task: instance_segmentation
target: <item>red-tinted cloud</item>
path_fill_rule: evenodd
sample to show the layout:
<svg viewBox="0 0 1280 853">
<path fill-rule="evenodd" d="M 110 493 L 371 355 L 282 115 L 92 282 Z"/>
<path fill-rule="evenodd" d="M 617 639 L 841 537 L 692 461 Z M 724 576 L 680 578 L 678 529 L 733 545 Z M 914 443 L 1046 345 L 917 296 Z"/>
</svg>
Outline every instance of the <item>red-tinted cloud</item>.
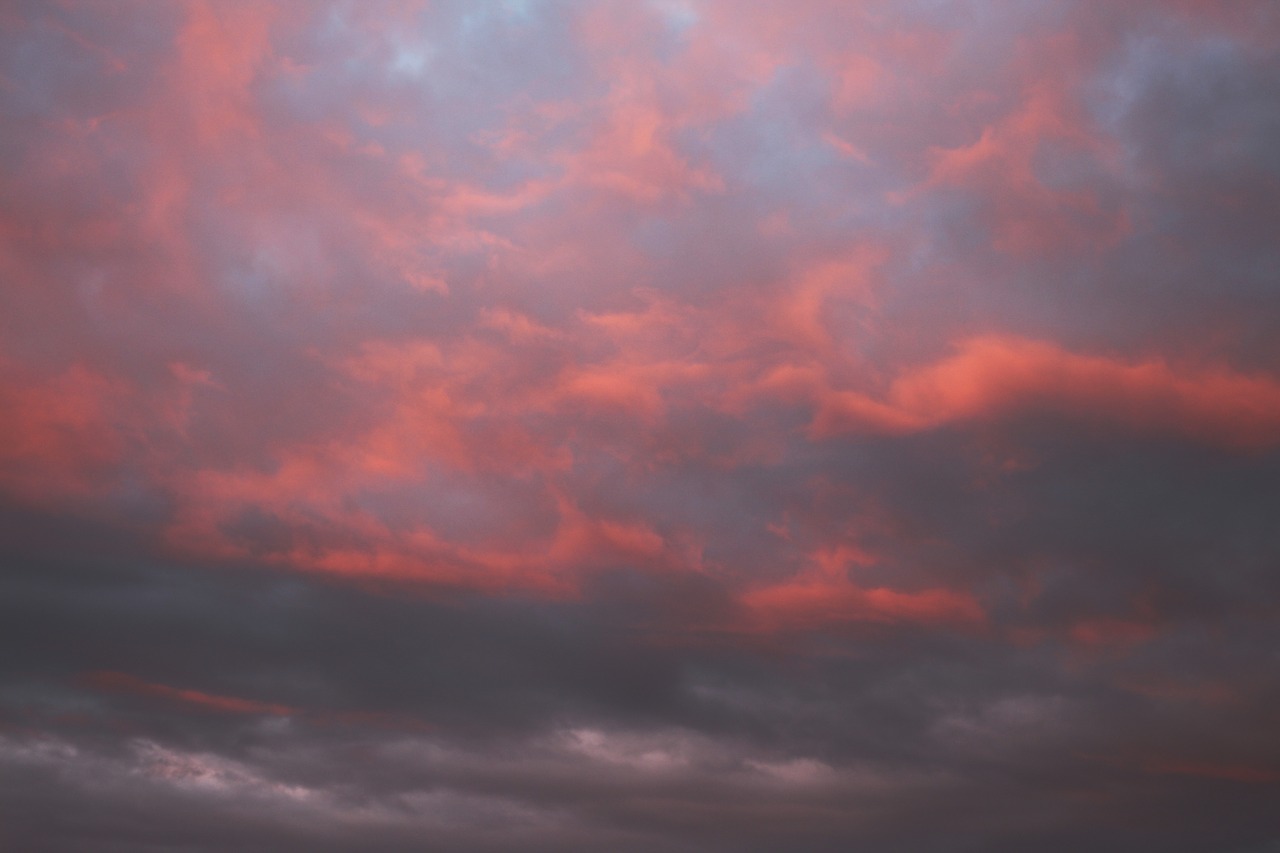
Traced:
<svg viewBox="0 0 1280 853">
<path fill-rule="evenodd" d="M 99 671 L 87 675 L 84 680 L 95 689 L 128 693 L 167 700 L 194 708 L 224 713 L 281 716 L 290 716 L 298 713 L 298 709 L 286 705 L 213 694 L 195 690 L 179 688 L 148 682 L 126 673 L 109 671 Z"/>
<path fill-rule="evenodd" d="M 1253 784 L 1273 784 L 1280 781 L 1280 773 L 1274 770 L 1246 765 L 1181 762 L 1157 762 L 1147 765 L 1148 772 L 1167 775 L 1182 775 L 1217 780 Z"/>
<path fill-rule="evenodd" d="M 1229 369 L 1175 368 L 1162 359 L 1136 361 L 1070 353 L 1052 344 L 1015 338 L 981 337 L 963 342 L 955 355 L 928 366 L 908 370 L 894 380 L 883 403 L 856 392 L 828 391 L 814 424 L 817 435 L 830 435 L 862 425 L 892 431 L 915 431 L 957 421 L 1000 419 L 1025 411 L 1041 411 L 1150 432 L 1171 432 L 1195 439 L 1240 448 L 1267 448 L 1280 440 L 1280 384 L 1270 376 L 1244 374 Z"/>
<path fill-rule="evenodd" d="M 170 10 L 145 46 L 109 29 L 96 13 L 34 14 L 30 25 L 101 78 L 102 106 L 47 68 L 25 78 L 36 120 L 17 122 L 3 218 L 5 275 L 0 484 L 12 499 L 135 522 L 168 555 L 487 591 L 577 596 L 595 575 L 615 569 L 716 579 L 759 627 L 828 626 L 845 620 L 958 626 L 984 622 L 981 582 L 902 555 L 920 548 L 905 517 L 869 563 L 874 581 L 810 572 L 811 557 L 846 541 L 802 499 L 768 493 L 810 488 L 812 459 L 838 467 L 842 443 L 998 428 L 1047 414 L 1085 435 L 1124 434 L 1263 454 L 1280 442 L 1280 384 L 1272 366 L 1228 353 L 1198 358 L 1193 321 L 1142 339 L 1081 346 L 1083 317 L 1025 324 L 995 308 L 950 318 L 928 307 L 968 287 L 974 304 L 999 306 L 1001 264 L 1017 263 L 1024 289 L 1063 275 L 1064 250 L 1095 260 L 1152 237 L 1158 176 L 1129 170 L 1110 88 L 1141 85 L 1098 59 L 1111 47 L 1091 43 L 1073 19 L 991 21 L 979 32 L 952 16 L 838 4 L 587 7 L 570 12 L 555 47 L 479 77 L 446 32 L 469 24 L 408 7 L 380 14 L 285 4 L 247 7 L 192 2 Z M 1078 646 L 1137 645 L 1153 636 L 1148 623 L 1080 614 L 1063 629 Z M 746 471 L 756 471 L 749 526 L 723 503 Z M 786 514 L 804 535 L 793 542 L 770 534 Z"/>
</svg>

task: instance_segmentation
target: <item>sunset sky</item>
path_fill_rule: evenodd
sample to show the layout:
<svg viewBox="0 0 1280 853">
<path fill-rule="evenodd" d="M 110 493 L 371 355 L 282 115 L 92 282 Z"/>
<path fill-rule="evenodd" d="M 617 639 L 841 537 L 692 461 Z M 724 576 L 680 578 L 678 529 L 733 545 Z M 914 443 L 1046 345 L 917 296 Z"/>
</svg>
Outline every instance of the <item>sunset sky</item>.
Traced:
<svg viewBox="0 0 1280 853">
<path fill-rule="evenodd" d="M 38 853 L 101 851 L 831 853 L 1280 853 L 1280 3 L 1185 0 L 441 0 L 437 2 L 11 2 L 0 3 L 0 849 Z"/>
</svg>

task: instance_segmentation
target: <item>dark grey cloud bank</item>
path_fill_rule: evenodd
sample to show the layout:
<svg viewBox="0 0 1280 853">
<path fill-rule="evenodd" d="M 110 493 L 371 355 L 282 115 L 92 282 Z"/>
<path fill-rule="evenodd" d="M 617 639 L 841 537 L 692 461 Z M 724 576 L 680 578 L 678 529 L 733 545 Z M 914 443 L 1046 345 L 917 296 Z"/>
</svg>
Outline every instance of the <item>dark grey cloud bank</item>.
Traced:
<svg viewBox="0 0 1280 853">
<path fill-rule="evenodd" d="M 589 603 L 553 605 L 531 601 L 431 600 L 411 590 L 363 590 L 245 567 L 166 566 L 93 525 L 6 512 L 3 641 L 3 802 L 6 843 L 17 849 L 434 849 L 837 850 L 859 845 L 904 850 L 1128 849 L 1261 851 L 1275 841 L 1271 809 L 1278 781 L 1255 768 L 1274 768 L 1280 749 L 1275 730 L 1277 633 L 1272 608 L 1219 589 L 1216 604 L 1168 614 L 1176 626 L 1136 651 L 1088 660 L 1058 643 L 1018 649 L 1001 639 L 886 628 L 843 636 L 797 636 L 744 645 L 722 637 L 676 644 L 658 630 L 679 597 L 717 595 L 646 577 L 606 579 Z M 239 712 L 94 684 L 86 675 L 122 669 L 150 682 L 302 708 L 288 716 Z M 1040 611 L 1078 606 L 1103 584 L 1127 582 L 1063 568 L 1051 582 Z M 1171 516 L 1170 527 L 1105 547 L 1139 560 L 1159 558 L 1148 542 L 1176 536 L 1182 522 Z M 1271 596 L 1242 563 L 1223 559 L 1214 585 Z M 1251 539 L 1207 517 L 1199 522 L 1242 546 Z M 1051 611 L 1017 617 L 1050 623 Z M 1102 489 L 1134 483 L 1127 473 Z M 1253 545 L 1275 552 L 1254 530 Z"/>
</svg>

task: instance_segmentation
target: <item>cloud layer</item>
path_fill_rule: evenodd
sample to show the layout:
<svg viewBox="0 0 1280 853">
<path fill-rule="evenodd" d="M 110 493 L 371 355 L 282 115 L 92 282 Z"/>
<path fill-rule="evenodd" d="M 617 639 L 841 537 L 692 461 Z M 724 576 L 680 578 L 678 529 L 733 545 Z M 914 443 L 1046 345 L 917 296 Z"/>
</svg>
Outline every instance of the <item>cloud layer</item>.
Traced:
<svg viewBox="0 0 1280 853">
<path fill-rule="evenodd" d="M 486 3 L 18 3 L 0 14 L 0 625 L 0 841 L 20 849 L 509 850 L 1160 850 L 1266 853 L 1280 845 L 1268 807 L 1278 786 L 1280 483 L 1280 243 L 1280 15 L 1270 3 L 867 2 L 496 2 Z"/>
</svg>

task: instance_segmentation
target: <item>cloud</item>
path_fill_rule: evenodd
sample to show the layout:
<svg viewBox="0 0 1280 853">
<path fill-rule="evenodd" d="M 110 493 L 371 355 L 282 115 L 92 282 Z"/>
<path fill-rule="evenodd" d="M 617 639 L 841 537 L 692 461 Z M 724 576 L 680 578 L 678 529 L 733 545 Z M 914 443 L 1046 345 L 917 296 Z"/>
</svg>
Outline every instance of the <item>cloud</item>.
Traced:
<svg viewBox="0 0 1280 853">
<path fill-rule="evenodd" d="M 1280 473 L 1280 349 L 1277 345 L 1277 18 L 1271 4 L 974 2 L 312 3 L 191 3 L 156 5 L 15 4 L 0 13 L 0 734 L 0 847 L 64 850 L 164 846 L 291 849 L 447 850 L 933 850 L 965 842 L 982 849 L 1260 851 L 1274 844 L 1276 580 L 1275 483 Z"/>
<path fill-rule="evenodd" d="M 961 343 L 958 354 L 896 377 L 889 390 L 887 403 L 869 400 L 854 392 L 835 392 L 819 413 L 813 428 L 818 435 L 835 433 L 860 421 L 890 429 L 907 430 L 931 428 L 949 422 L 1007 417 L 1020 410 L 1043 410 L 1088 421 L 1096 419 L 1146 431 L 1169 431 L 1241 449 L 1268 447 L 1280 434 L 1276 423 L 1280 408 L 1280 387 L 1270 376 L 1242 374 L 1228 369 L 1177 369 L 1160 360 L 1136 362 L 1070 353 L 1044 342 L 982 336 Z"/>
<path fill-rule="evenodd" d="M 216 695 L 194 690 L 149 683 L 126 673 L 100 671 L 87 674 L 85 679 L 89 685 L 97 689 L 135 693 L 139 695 L 165 699 L 202 709 L 228 713 L 261 714 L 276 716 L 287 716 L 296 713 L 296 709 L 284 705 L 234 697 Z"/>
</svg>

